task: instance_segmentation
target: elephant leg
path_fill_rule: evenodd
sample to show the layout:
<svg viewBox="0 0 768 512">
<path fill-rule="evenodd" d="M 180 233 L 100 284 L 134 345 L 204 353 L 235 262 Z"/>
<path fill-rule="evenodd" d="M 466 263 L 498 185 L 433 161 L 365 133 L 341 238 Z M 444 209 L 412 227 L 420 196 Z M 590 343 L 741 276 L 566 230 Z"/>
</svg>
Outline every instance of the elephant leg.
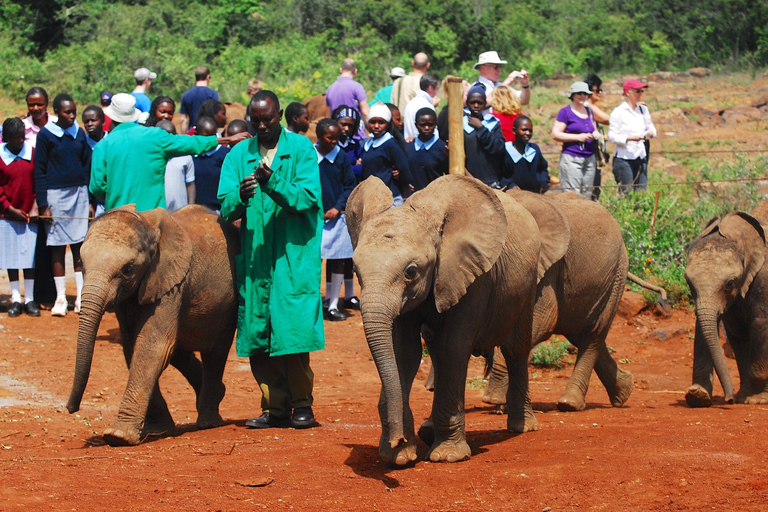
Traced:
<svg viewBox="0 0 768 512">
<path fill-rule="evenodd" d="M 613 407 L 620 407 L 624 405 L 631 394 L 634 384 L 634 379 L 632 373 L 619 367 L 611 355 L 605 343 L 605 335 L 601 335 L 597 344 L 598 356 L 595 366 L 595 370 L 601 382 L 606 389 L 610 401 Z"/>
<path fill-rule="evenodd" d="M 160 375 L 167 366 L 173 351 L 173 340 L 177 339 L 175 329 L 167 329 L 167 323 L 159 322 L 157 327 L 152 323 L 145 322 L 136 338 L 130 361 L 128 383 L 120 405 L 116 421 L 113 426 L 104 430 L 103 438 L 109 445 L 135 445 L 141 441 L 141 430 L 151 402 L 153 402 L 153 411 L 156 415 L 157 408 L 162 402 L 162 410 L 168 411 L 157 384 Z"/>
<path fill-rule="evenodd" d="M 170 365 L 176 368 L 185 378 L 193 388 L 198 399 L 203 387 L 203 365 L 199 359 L 195 356 L 194 352 L 177 348 L 170 360 Z"/>
<path fill-rule="evenodd" d="M 392 448 L 388 442 L 389 432 L 387 426 L 387 408 L 383 388 L 379 403 L 379 413 L 383 427 L 380 442 L 380 453 L 383 458 L 399 466 L 415 461 L 417 457 L 417 442 L 414 427 L 414 418 L 409 402 L 412 387 L 421 362 L 422 351 L 420 329 L 421 323 L 415 314 L 405 314 L 395 319 L 393 323 L 393 340 L 396 362 L 398 368 L 402 395 L 403 413 L 403 426 L 406 442 Z"/>
<path fill-rule="evenodd" d="M 511 432 L 520 433 L 539 430 L 539 426 L 531 405 L 528 375 L 528 354 L 530 345 L 522 346 L 518 342 L 508 346 L 503 344 L 501 351 L 507 366 L 509 383 L 507 389 L 506 401 L 507 407 L 507 430 Z"/>
<path fill-rule="evenodd" d="M 162 395 L 158 384 L 155 384 L 149 403 L 143 426 L 141 428 L 142 434 L 148 434 L 159 435 L 171 433 L 175 428 L 175 423 L 173 418 Z"/>
<path fill-rule="evenodd" d="M 223 425 L 223 420 L 219 413 L 219 406 L 224 397 L 226 390 L 223 380 L 223 375 L 228 355 L 231 345 L 231 343 L 223 343 L 210 352 L 202 354 L 202 368 L 203 372 L 202 387 L 197 399 L 197 409 L 198 413 L 197 426 L 202 429 L 217 427 Z M 232 340 L 231 332 L 228 339 Z"/>
<path fill-rule="evenodd" d="M 574 369 L 563 393 L 559 399 L 557 405 L 559 410 L 564 412 L 573 411 L 579 411 L 585 409 L 585 397 L 588 390 L 590 379 L 598 357 L 598 348 L 587 343 L 588 340 L 582 335 L 574 336 L 570 340 L 578 349 L 577 357 Z"/>
<path fill-rule="evenodd" d="M 705 407 L 710 407 L 713 390 L 713 378 L 714 364 L 707 344 L 703 335 L 697 330 L 694 337 L 693 366 L 692 384 L 686 392 L 685 397 L 686 401 L 689 406 L 694 408 Z"/>
<path fill-rule="evenodd" d="M 728 331 L 728 337 L 734 350 L 740 375 L 740 388 L 735 397 L 736 402 L 755 405 L 768 403 L 768 346 L 766 342 L 768 335 L 768 322 L 764 319 L 753 319 L 749 333 L 745 336 L 748 340 L 747 344 L 740 343 L 740 340 L 733 340 L 734 336 Z"/>
<path fill-rule="evenodd" d="M 497 346 L 494 350 L 493 363 L 489 379 L 489 383 L 483 396 L 482 401 L 489 404 L 502 405 L 506 404 L 506 396 L 509 383 L 509 379 L 506 361 L 500 350 Z"/>
</svg>

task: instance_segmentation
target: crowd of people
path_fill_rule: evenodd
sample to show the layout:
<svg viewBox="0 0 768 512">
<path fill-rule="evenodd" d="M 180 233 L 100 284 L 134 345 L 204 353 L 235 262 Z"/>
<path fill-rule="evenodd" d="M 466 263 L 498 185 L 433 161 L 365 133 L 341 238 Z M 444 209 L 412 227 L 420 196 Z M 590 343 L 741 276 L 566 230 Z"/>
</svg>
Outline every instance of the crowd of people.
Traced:
<svg viewBox="0 0 768 512">
<path fill-rule="evenodd" d="M 239 356 L 247 357 L 262 392 L 262 415 L 247 422 L 249 428 L 316 426 L 312 408 L 313 377 L 308 353 L 324 348 L 323 320 L 342 321 L 361 304 L 354 291 L 351 242 L 344 213 L 348 197 L 358 182 L 376 175 L 392 192 L 394 207 L 448 171 L 448 108 L 438 113 L 440 78 L 431 71 L 427 54 L 415 54 L 408 74 L 400 66 L 391 70 L 392 83 L 381 89 L 369 105 L 365 88 L 355 79 L 358 72 L 354 59 L 346 59 L 325 95 L 326 117 L 316 122 L 316 145 L 303 135 L 310 127 L 308 107 L 294 102 L 282 109 L 278 97 L 255 79 L 248 84 L 249 105 L 244 119 L 227 120 L 226 107 L 212 88 L 210 68 L 202 65 L 194 70 L 194 85 L 180 97 L 180 136 L 173 122 L 177 102 L 163 94 L 152 100 L 148 94 L 157 74 L 144 67 L 134 71 L 136 86 L 131 93 L 102 93 L 97 104 L 86 106 L 78 123 L 78 106 L 70 94 L 56 94 L 49 114 L 49 94 L 41 87 L 31 87 L 26 96 L 28 115 L 3 122 L 0 150 L 0 268 L 7 269 L 12 293 L 8 316 L 41 316 L 35 290 L 43 287 L 34 280 L 42 262 L 50 262 L 55 297 L 50 316 L 64 316 L 71 310 L 79 312 L 84 275 L 79 253 L 91 219 L 108 210 L 134 203 L 139 212 L 159 207 L 174 211 L 188 204 L 201 204 L 240 226 L 242 253 L 237 263 L 240 299 L 236 348 Z M 465 81 L 463 128 L 466 173 L 495 189 L 518 188 L 544 194 L 550 187 L 548 163 L 533 138 L 534 122 L 522 112 L 531 100 L 530 78 L 526 70 L 514 70 L 501 80 L 501 68 L 508 63 L 493 50 L 478 56 L 476 81 Z M 563 145 L 559 168 L 562 189 L 596 199 L 600 184 L 597 163 L 607 161 L 602 126 L 608 125 L 608 139 L 616 145 L 612 168 L 623 193 L 647 185 L 647 140 L 656 134 L 647 109 L 640 100 L 647 85 L 633 79 L 623 83 L 624 102 L 608 116 L 601 110 L 601 81 L 592 75 L 570 86 L 570 103 L 558 113 L 551 136 Z M 77 292 L 73 305 L 65 296 L 65 247 L 71 247 Z M 326 260 L 325 300 L 318 289 L 322 260 Z"/>
</svg>

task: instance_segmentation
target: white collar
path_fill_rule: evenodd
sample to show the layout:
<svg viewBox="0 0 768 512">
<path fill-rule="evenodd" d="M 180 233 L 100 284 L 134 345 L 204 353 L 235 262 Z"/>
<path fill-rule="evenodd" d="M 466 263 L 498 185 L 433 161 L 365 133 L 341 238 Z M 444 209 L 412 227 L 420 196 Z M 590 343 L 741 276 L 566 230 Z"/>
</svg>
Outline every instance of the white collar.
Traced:
<svg viewBox="0 0 768 512">
<path fill-rule="evenodd" d="M 208 157 L 213 155 L 214 154 L 222 147 L 221 144 L 217 144 L 217 146 L 213 149 L 206 152 L 200 154 L 199 156 L 203 156 Z"/>
<path fill-rule="evenodd" d="M 387 132 L 379 138 L 375 140 L 373 134 L 370 135 L 368 139 L 366 139 L 364 143 L 364 147 L 365 151 L 370 151 L 371 147 L 376 148 L 380 147 L 384 143 L 393 138 L 390 132 Z"/>
<path fill-rule="evenodd" d="M 482 124 L 490 131 L 499 123 L 498 119 L 492 115 L 487 113 L 483 115 Z M 463 123 L 464 131 L 467 133 L 471 133 L 476 129 L 468 123 L 468 116 L 470 113 L 469 109 L 464 109 L 464 110 Z"/>
<path fill-rule="evenodd" d="M 505 143 L 506 150 L 509 155 L 512 159 L 514 163 L 518 163 L 520 159 L 524 159 L 530 163 L 532 162 L 536 154 L 535 150 L 530 144 L 526 144 L 523 155 L 522 156 L 514 145 L 514 142 L 510 141 Z"/>
<path fill-rule="evenodd" d="M 419 137 L 414 138 L 414 149 L 418 152 L 422 147 L 428 151 L 435 143 L 439 138 L 437 134 L 438 133 L 434 133 L 432 138 L 426 142 L 421 141 Z"/>
<path fill-rule="evenodd" d="M 7 149 L 7 143 L 3 143 L 0 147 L 0 158 L 6 164 L 4 165 L 9 165 L 18 159 L 22 159 L 28 161 L 32 161 L 32 153 L 33 149 L 31 145 L 30 145 L 25 142 L 23 145 L 21 150 L 18 155 L 14 154 Z"/>
<path fill-rule="evenodd" d="M 73 125 L 66 129 L 62 129 L 55 121 L 50 120 L 45 126 L 52 134 L 58 138 L 62 138 L 65 133 L 69 134 L 74 140 L 77 136 L 79 128 L 76 120 Z"/>
<path fill-rule="evenodd" d="M 341 150 L 341 149 L 338 145 L 333 148 L 330 152 L 323 156 L 319 151 L 316 144 L 315 148 L 317 155 L 318 160 L 318 164 L 322 162 L 323 159 L 328 160 L 332 164 L 334 163 L 336 158 Z"/>
</svg>

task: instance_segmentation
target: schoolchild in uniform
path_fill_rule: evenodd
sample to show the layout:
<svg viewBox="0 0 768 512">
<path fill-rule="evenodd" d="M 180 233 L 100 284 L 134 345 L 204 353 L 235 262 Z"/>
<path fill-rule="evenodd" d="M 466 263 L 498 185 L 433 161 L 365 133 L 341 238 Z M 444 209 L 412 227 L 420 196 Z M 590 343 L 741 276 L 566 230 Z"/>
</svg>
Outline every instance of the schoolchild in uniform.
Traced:
<svg viewBox="0 0 768 512">
<path fill-rule="evenodd" d="M 0 268 L 7 269 L 10 283 L 12 304 L 8 310 L 8 317 L 17 317 L 23 312 L 30 316 L 40 316 L 40 309 L 34 298 L 34 263 L 38 224 L 29 222 L 30 214 L 36 215 L 34 184 L 34 147 L 25 141 L 25 125 L 20 118 L 7 118 L 3 124 L 4 143 L 0 147 L 0 210 L 2 214 L 0 221 Z M 25 298 L 22 305 L 19 276 L 19 269 L 23 269 Z"/>
<path fill-rule="evenodd" d="M 221 206 L 217 196 L 223 162 L 230 150 L 228 146 L 219 144 L 213 149 L 199 155 L 194 156 L 194 166 L 196 197 L 195 203 L 205 206 L 220 214 Z M 216 121 L 212 118 L 207 116 L 197 117 L 196 124 L 196 134 L 203 136 L 216 135 L 218 126 Z"/>
<path fill-rule="evenodd" d="M 368 123 L 371 135 L 362 142 L 363 149 L 362 158 L 362 181 L 373 175 L 381 179 L 392 191 L 395 206 L 403 205 L 404 199 L 412 189 L 409 163 L 403 147 L 399 144 L 391 132 L 396 130 L 392 121 L 391 112 L 385 104 L 377 103 L 370 108 Z"/>
<path fill-rule="evenodd" d="M 417 110 L 414 121 L 419 134 L 414 140 L 407 144 L 407 153 L 415 192 L 422 189 L 432 181 L 439 177 L 448 173 L 448 156 L 445 142 L 439 138 L 435 132 L 436 124 L 436 114 L 433 109 L 426 107 Z"/>
<path fill-rule="evenodd" d="M 360 181 L 362 170 L 362 146 L 356 138 L 352 137 L 358 132 L 361 119 L 359 113 L 354 109 L 346 105 L 342 105 L 333 111 L 331 118 L 338 121 L 340 131 L 338 144 L 342 150 L 346 152 L 352 166 L 353 172 L 358 182 Z"/>
<path fill-rule="evenodd" d="M 549 188 L 550 179 L 548 171 L 548 163 L 537 144 L 530 142 L 533 132 L 532 121 L 526 116 L 520 115 L 513 121 L 514 141 L 506 142 L 505 164 L 508 170 L 507 177 L 502 179 L 502 185 L 508 188 L 516 188 L 542 194 L 546 192 Z"/>
<path fill-rule="evenodd" d="M 487 105 L 485 89 L 482 85 L 474 85 L 469 90 L 467 96 L 467 107 L 464 112 L 463 120 L 465 153 L 466 157 L 465 166 L 468 174 L 493 188 L 501 188 L 502 173 L 504 160 L 504 140 L 499 121 L 491 113 L 484 114 L 483 112 Z"/>
<path fill-rule="evenodd" d="M 104 130 L 104 125 L 106 117 L 101 107 L 97 105 L 90 105 L 84 109 L 81 118 L 86 135 L 86 140 L 92 151 L 97 143 L 107 136 L 108 132 Z M 104 213 L 105 209 L 103 200 L 97 199 L 91 196 L 91 202 L 94 207 L 94 219 Z"/>
<path fill-rule="evenodd" d="M 344 279 L 345 262 L 351 261 L 353 250 L 346 224 L 345 211 L 347 199 L 356 185 L 356 181 L 347 154 L 337 145 L 340 130 L 336 121 L 325 118 L 317 123 L 316 132 L 318 140 L 315 146 L 318 158 L 324 215 L 324 222 L 321 249 L 321 257 L 326 260 L 326 297 L 327 307 L 324 307 L 324 317 L 332 321 L 346 320 L 347 315 L 339 306 L 339 297 Z"/>
<path fill-rule="evenodd" d="M 74 307 L 76 313 L 80 313 L 83 279 L 80 249 L 88 228 L 89 206 L 88 186 L 91 163 L 91 149 L 86 141 L 85 132 L 76 124 L 77 107 L 70 94 L 59 94 L 54 98 L 53 107 L 58 119 L 55 123 L 50 122 L 38 133 L 35 157 L 35 176 L 36 198 L 41 217 L 53 218 L 47 225 L 48 236 L 47 245 L 51 247 L 54 279 L 57 297 L 51 312 L 52 316 L 66 316 L 68 307 L 65 291 L 65 246 L 70 245 L 74 264 L 77 295 Z"/>
</svg>

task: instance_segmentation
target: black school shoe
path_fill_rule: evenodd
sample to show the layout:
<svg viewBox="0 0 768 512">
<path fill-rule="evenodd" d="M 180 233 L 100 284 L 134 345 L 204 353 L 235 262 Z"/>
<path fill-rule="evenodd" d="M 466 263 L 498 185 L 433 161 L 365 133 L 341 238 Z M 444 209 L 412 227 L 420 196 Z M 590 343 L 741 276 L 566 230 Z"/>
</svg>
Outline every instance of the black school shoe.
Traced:
<svg viewBox="0 0 768 512">
<path fill-rule="evenodd" d="M 21 303 L 19 302 L 13 302 L 9 309 L 8 310 L 8 316 L 9 318 L 13 317 L 17 317 L 21 315 L 22 311 L 23 308 Z"/>
<path fill-rule="evenodd" d="M 316 421 L 311 407 L 302 407 L 294 409 L 291 421 L 291 426 L 295 429 L 305 429 L 320 426 L 318 422 Z"/>
<path fill-rule="evenodd" d="M 248 428 L 255 429 L 278 428 L 284 428 L 292 425 L 292 421 L 288 418 L 280 418 L 265 411 L 260 417 L 246 420 L 245 425 Z"/>
<path fill-rule="evenodd" d="M 36 317 L 40 317 L 40 308 L 38 304 L 34 301 L 29 301 L 24 306 L 24 312 L 29 316 Z"/>
<path fill-rule="evenodd" d="M 331 321 L 343 321 L 347 319 L 349 315 L 346 313 L 335 308 L 324 311 L 324 319 Z"/>
<path fill-rule="evenodd" d="M 344 308 L 347 309 L 353 310 L 357 310 L 359 311 L 361 309 L 359 297 L 354 296 L 348 299 L 344 299 Z"/>
</svg>

